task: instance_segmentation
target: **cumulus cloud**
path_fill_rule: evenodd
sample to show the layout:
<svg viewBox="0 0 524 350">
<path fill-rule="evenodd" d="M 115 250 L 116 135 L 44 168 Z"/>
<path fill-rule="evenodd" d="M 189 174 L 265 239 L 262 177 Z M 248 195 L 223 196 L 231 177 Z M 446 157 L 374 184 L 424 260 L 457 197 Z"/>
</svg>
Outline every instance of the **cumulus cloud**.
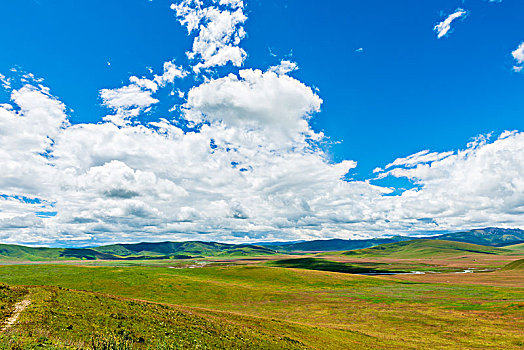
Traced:
<svg viewBox="0 0 524 350">
<path fill-rule="evenodd" d="M 190 130 L 183 130 L 172 121 L 161 119 L 146 125 L 134 124 L 116 125 L 112 122 L 69 125 L 63 104 L 46 89 L 28 85 L 12 92 L 11 101 L 0 108 L 2 164 L 6 165 L 0 177 L 0 225 L 4 241 L 50 243 L 64 241 L 77 241 L 79 245 L 119 241 L 203 239 L 226 241 L 246 241 L 343 237 L 374 237 L 385 233 L 418 234 L 430 231 L 493 225 L 523 226 L 524 204 L 524 133 L 506 132 L 490 143 L 488 137 L 476 139 L 463 150 L 437 153 L 426 150 L 394 161 L 383 169 L 377 168 L 378 177 L 406 177 L 418 186 L 399 195 L 391 195 L 392 190 L 364 181 L 344 180 L 346 174 L 357 165 L 354 161 L 331 162 L 328 155 L 314 144 L 310 137 L 323 138 L 311 131 L 308 121 L 320 107 L 321 100 L 311 89 L 296 79 L 270 71 L 242 70 L 238 74 L 207 81 L 191 90 L 182 118 L 199 116 L 201 122 Z"/>
<path fill-rule="evenodd" d="M 212 80 L 190 90 L 186 106 L 188 118 L 197 122 L 203 120 L 215 122 L 222 121 L 228 125 L 263 130 L 265 135 L 293 140 L 306 134 L 313 135 L 307 120 L 312 113 L 319 111 L 322 100 L 308 87 L 299 81 L 284 74 L 278 74 L 273 71 L 263 72 L 259 70 L 241 70 L 238 75 L 231 74 L 223 78 Z"/>
<path fill-rule="evenodd" d="M 223 66 L 230 63 L 237 67 L 241 66 L 247 55 L 245 51 L 239 47 L 240 42 L 246 35 L 243 25 L 247 18 L 243 11 L 244 6 L 243 1 L 232 0 L 210 1 L 205 1 L 209 6 L 204 6 L 204 1 L 194 0 L 184 0 L 176 4 L 172 4 L 170 9 L 174 10 L 179 21 L 183 25 L 187 27 L 188 33 L 198 32 L 194 40 L 192 50 L 187 53 L 189 59 L 197 59 L 201 61 L 193 67 L 194 72 L 198 72 L 202 69 L 218 66 Z"/>
<path fill-rule="evenodd" d="M 500 225 L 521 227 L 523 223 L 522 216 L 524 212 L 524 133 L 514 132 L 505 132 L 492 142 L 488 142 L 488 137 L 482 137 L 469 144 L 467 148 L 428 163 L 420 163 L 411 168 L 401 167 L 389 171 L 389 175 L 397 177 L 405 177 L 413 181 L 421 187 L 408 191 L 394 199 L 400 210 L 396 213 L 416 214 L 422 218 L 430 218 L 443 229 L 456 229 L 457 227 L 494 226 Z"/>
<path fill-rule="evenodd" d="M 518 47 L 518 48 L 513 51 L 512 54 L 513 57 L 516 61 L 518 65 L 515 65 L 513 69 L 517 72 L 518 72 L 522 71 L 523 67 L 524 59 L 524 42 L 522 42 Z"/>
<path fill-rule="evenodd" d="M 297 70 L 298 68 L 297 64 L 294 62 L 283 60 L 279 65 L 271 67 L 269 70 L 276 73 L 280 75 L 284 75 L 290 72 Z"/>
<path fill-rule="evenodd" d="M 184 70 L 182 66 L 177 66 L 174 62 L 170 61 L 164 63 L 163 68 L 163 75 L 155 75 L 154 82 L 163 87 L 169 83 L 174 83 L 175 79 L 180 78 L 184 78 L 188 73 Z"/>
<path fill-rule="evenodd" d="M 43 193 L 49 193 L 46 189 L 53 181 L 53 172 L 50 166 L 48 157 L 56 138 L 68 124 L 64 105 L 50 94 L 47 88 L 26 85 L 11 92 L 11 98 L 13 105 L 7 104 L 0 105 L 0 161 L 2 168 L 0 179 L 0 194 L 14 195 L 30 197 L 35 197 Z"/>
<path fill-rule="evenodd" d="M 436 31 L 439 39 L 447 35 L 450 31 L 452 22 L 457 19 L 466 15 L 467 13 L 468 12 L 460 8 L 458 8 L 455 12 L 451 14 L 445 19 L 434 27 L 434 31 Z"/>
<path fill-rule="evenodd" d="M 132 119 L 136 117 L 150 106 L 159 102 L 159 100 L 151 96 L 158 91 L 159 87 L 164 87 L 168 84 L 173 84 L 175 79 L 184 77 L 188 74 L 181 66 L 177 66 L 174 62 L 164 62 L 162 75 L 156 75 L 151 79 L 144 77 L 140 78 L 132 75 L 129 79 L 131 84 L 119 88 L 111 89 L 101 89 L 100 94 L 103 105 L 112 110 L 116 114 L 104 116 L 104 120 L 109 121 L 119 126 L 129 124 Z"/>
<path fill-rule="evenodd" d="M 152 97 L 153 91 L 147 88 L 147 82 L 139 79 L 135 77 L 131 77 L 132 84 L 120 88 L 112 89 L 104 89 L 100 91 L 100 96 L 103 101 L 103 105 L 109 108 L 116 113 L 103 118 L 118 125 L 124 125 L 129 123 L 131 118 L 138 116 L 140 112 L 153 104 L 154 104 L 160 101 Z M 155 89 L 156 92 L 156 84 Z"/>
</svg>

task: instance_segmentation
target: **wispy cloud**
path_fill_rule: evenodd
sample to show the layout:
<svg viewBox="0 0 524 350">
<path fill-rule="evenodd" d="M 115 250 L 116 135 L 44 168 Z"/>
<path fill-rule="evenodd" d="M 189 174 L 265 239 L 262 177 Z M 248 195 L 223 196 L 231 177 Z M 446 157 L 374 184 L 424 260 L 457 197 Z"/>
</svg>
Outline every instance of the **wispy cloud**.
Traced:
<svg viewBox="0 0 524 350">
<path fill-rule="evenodd" d="M 434 31 L 436 31 L 439 39 L 445 36 L 449 33 L 451 29 L 451 25 L 453 21 L 459 18 L 466 16 L 467 13 L 468 12 L 460 8 L 458 8 L 455 12 L 451 14 L 445 19 L 434 27 Z"/>
</svg>

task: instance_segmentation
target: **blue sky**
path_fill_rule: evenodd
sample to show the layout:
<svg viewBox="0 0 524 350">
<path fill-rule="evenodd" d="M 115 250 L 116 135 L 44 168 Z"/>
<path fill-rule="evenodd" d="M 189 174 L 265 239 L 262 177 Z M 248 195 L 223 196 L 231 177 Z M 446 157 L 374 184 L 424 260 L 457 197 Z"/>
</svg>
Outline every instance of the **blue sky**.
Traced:
<svg viewBox="0 0 524 350">
<path fill-rule="evenodd" d="M 523 130 L 524 73 L 516 71 L 519 61 L 512 54 L 524 40 L 524 2 L 513 0 L 497 2 L 479 0 L 457 1 L 335 1 L 328 4 L 315 1 L 244 1 L 241 7 L 246 19 L 241 23 L 246 33 L 238 45 L 246 54 L 239 68 L 230 62 L 213 66 L 200 73 L 193 72 L 154 94 L 158 101 L 144 107 L 132 123 L 178 119 L 190 89 L 243 69 L 264 71 L 285 61 L 295 62 L 299 69 L 284 73 L 309 88 L 323 100 L 321 106 L 308 122 L 314 133 L 323 132 L 326 137 L 317 145 L 323 149 L 321 157 L 329 159 L 328 164 L 335 165 L 345 161 L 356 161 L 357 166 L 349 166 L 344 178 L 384 186 L 428 188 L 435 177 L 417 174 L 374 174 L 373 170 L 423 150 L 440 153 L 466 150 L 467 144 L 481 135 L 493 134 L 489 146 L 505 131 Z M 74 125 L 104 123 L 104 117 L 117 109 L 100 93 L 104 89 L 116 89 L 129 84 L 129 76 L 145 77 L 161 73 L 165 62 L 172 61 L 189 72 L 199 59 L 188 60 L 186 52 L 191 50 L 196 32 L 189 34 L 170 7 L 172 1 L 154 0 L 94 0 L 80 4 L 63 0 L 21 0 L 0 5 L 4 17 L 0 24 L 0 73 L 6 76 L 19 76 L 29 72 L 44 79 L 43 85 L 50 88 L 50 94 L 66 105 L 67 121 Z M 462 8 L 467 14 L 451 22 L 451 30 L 440 39 L 433 27 Z M 244 239 L 298 238 L 292 234 L 274 235 L 274 227 L 263 234 L 252 234 L 242 229 Z M 27 191 L 20 193 L 7 186 L 0 189 L 5 197 L 41 198 L 44 193 Z M 337 228 L 332 227 L 303 237 L 333 236 Z M 13 87 L 0 93 L 4 103 L 8 102 L 17 88 Z M 350 230 L 371 234 L 385 229 L 381 227 Z M 387 232 L 400 233 L 412 230 L 410 224 Z M 207 105 L 188 104 L 183 108 L 204 110 Z M 216 118 L 208 116 L 207 121 L 224 121 L 223 114 L 219 111 Z M 426 215 L 414 215 L 413 220 L 427 222 Z M 460 226 L 475 226 L 477 221 L 465 221 Z M 206 2 L 210 6 L 225 9 L 222 4 Z M 509 222 L 481 222 L 511 226 Z M 311 100 L 310 112 L 315 112 L 315 101 Z M 60 200 L 48 199 L 49 206 Z M 452 228 L 451 221 L 440 227 Z M 228 119 L 231 125 L 238 126 L 234 120 Z M 179 97 L 178 90 L 186 94 Z"/>
</svg>

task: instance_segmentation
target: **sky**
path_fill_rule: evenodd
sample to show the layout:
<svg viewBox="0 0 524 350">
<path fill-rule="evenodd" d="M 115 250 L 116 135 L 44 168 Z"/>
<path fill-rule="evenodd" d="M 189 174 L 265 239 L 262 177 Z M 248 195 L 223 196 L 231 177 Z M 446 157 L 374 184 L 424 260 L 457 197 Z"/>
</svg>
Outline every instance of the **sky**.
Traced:
<svg viewBox="0 0 524 350">
<path fill-rule="evenodd" d="M 516 0 L 419 1 L 353 0 L 325 3 L 313 1 L 185 0 L 94 0 L 81 4 L 63 0 L 24 0 L 1 3 L 0 59 L 0 242 L 55 246 L 85 246 L 108 243 L 191 239 L 227 242 L 253 242 L 337 238 L 359 238 L 436 233 L 490 226 L 524 228 L 524 3 Z"/>
</svg>

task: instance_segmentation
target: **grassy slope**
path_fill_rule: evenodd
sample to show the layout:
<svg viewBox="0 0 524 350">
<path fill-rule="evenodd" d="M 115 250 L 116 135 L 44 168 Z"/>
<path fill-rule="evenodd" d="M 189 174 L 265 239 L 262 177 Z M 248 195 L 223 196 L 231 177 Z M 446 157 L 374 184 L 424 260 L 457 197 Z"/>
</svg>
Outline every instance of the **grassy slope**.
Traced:
<svg viewBox="0 0 524 350">
<path fill-rule="evenodd" d="M 74 291 L 53 287 L 29 287 L 28 297 L 33 303 L 23 312 L 16 326 L 0 338 L 0 342 L 13 348 L 30 348 L 38 344 L 46 348 L 88 348 L 92 343 L 92 339 L 100 339 L 104 344 L 111 340 L 121 344 L 126 343 L 138 349 L 190 349 L 194 348 L 207 349 L 302 349 L 307 346 L 297 339 L 314 340 L 317 332 L 313 327 L 256 318 L 146 302 L 80 291 Z M 4 299 L 0 295 L 0 303 Z"/>
<path fill-rule="evenodd" d="M 474 253 L 483 254 L 505 254 L 509 252 L 505 249 L 478 245 L 467 243 L 438 240 L 419 239 L 417 240 L 407 241 L 381 245 L 369 248 L 345 252 L 344 255 L 377 257 L 378 256 L 386 256 L 394 258 L 399 258 L 412 259 L 429 257 L 461 255 Z"/>
<path fill-rule="evenodd" d="M 516 288 L 506 288 L 466 285 L 447 285 L 399 281 L 392 278 L 370 277 L 309 270 L 242 266 L 216 267 L 193 269 L 172 269 L 157 267 L 92 267 L 45 265 L 18 266 L 0 266 L 0 280 L 14 284 L 36 285 L 45 284 L 98 292 L 165 303 L 205 308 L 197 311 L 210 317 L 217 317 L 246 331 L 254 327 L 264 333 L 280 329 L 272 320 L 281 326 L 282 335 L 303 342 L 306 348 L 325 349 L 328 343 L 331 349 L 371 348 L 376 349 L 460 349 L 489 348 L 520 349 L 524 344 L 520 333 L 523 326 L 524 290 Z M 253 317 L 259 321 L 259 329 L 252 325 Z M 103 318 L 93 323 L 104 324 Z M 82 315 L 84 311 L 77 311 L 76 315 Z M 107 308 L 104 303 L 100 309 Z"/>
<path fill-rule="evenodd" d="M 87 259 L 114 259 L 114 256 L 98 252 L 91 249 L 78 249 L 56 248 L 39 248 L 11 245 L 0 244 L 0 260 L 7 261 L 37 261 L 64 260 Z"/>
<path fill-rule="evenodd" d="M 519 244 L 507 246 L 503 247 L 506 249 L 517 252 L 524 252 L 524 243 L 521 243 Z"/>
<path fill-rule="evenodd" d="M 524 270 L 524 259 L 520 259 L 512 262 L 503 267 L 502 270 Z"/>
</svg>

